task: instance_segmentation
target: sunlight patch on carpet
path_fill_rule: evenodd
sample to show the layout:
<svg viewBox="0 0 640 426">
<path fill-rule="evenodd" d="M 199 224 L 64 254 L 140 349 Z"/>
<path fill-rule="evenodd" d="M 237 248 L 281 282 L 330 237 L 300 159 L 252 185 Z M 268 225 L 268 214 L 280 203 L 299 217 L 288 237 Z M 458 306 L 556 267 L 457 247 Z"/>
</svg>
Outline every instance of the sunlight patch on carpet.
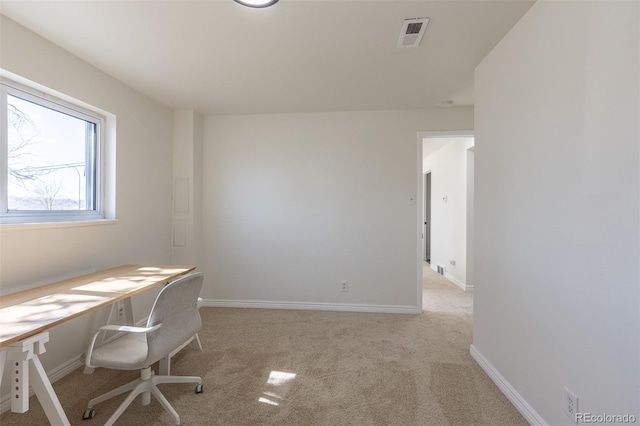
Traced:
<svg viewBox="0 0 640 426">
<path fill-rule="evenodd" d="M 269 376 L 267 380 L 267 385 L 274 386 L 283 386 L 291 381 L 296 378 L 296 374 L 292 373 L 277 371 L 271 371 Z M 281 405 L 275 400 L 282 400 L 283 398 L 280 394 L 270 391 L 264 391 L 258 401 L 264 403 L 271 405 L 277 406 Z"/>
<path fill-rule="evenodd" d="M 297 376 L 293 373 L 282 372 L 278 371 L 271 371 L 271 372 L 267 381 L 267 384 L 276 386 L 280 386 L 292 380 Z"/>
</svg>

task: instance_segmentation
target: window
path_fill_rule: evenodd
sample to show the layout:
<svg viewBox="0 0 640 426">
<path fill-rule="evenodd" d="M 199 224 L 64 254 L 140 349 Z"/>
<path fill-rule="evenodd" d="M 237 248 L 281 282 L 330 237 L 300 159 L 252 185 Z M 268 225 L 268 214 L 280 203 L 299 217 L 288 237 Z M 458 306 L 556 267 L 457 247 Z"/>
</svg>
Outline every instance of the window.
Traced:
<svg viewBox="0 0 640 426">
<path fill-rule="evenodd" d="M 64 222 L 100 219 L 104 218 L 102 205 L 101 152 L 104 117 L 82 107 L 25 87 L 8 80 L 1 80 L 1 96 L 0 172 L 2 177 L 0 187 L 0 223 Z"/>
</svg>

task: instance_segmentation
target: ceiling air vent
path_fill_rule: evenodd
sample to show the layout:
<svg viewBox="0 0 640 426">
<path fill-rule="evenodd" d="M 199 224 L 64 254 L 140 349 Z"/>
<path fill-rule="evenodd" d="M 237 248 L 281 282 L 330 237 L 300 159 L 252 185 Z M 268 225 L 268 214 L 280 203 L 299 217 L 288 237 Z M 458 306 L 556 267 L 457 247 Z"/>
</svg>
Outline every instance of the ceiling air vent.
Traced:
<svg viewBox="0 0 640 426">
<path fill-rule="evenodd" d="M 406 19 L 404 20 L 400 36 L 398 42 L 398 48 L 417 47 L 420 43 L 430 18 L 415 18 L 413 19 Z"/>
</svg>

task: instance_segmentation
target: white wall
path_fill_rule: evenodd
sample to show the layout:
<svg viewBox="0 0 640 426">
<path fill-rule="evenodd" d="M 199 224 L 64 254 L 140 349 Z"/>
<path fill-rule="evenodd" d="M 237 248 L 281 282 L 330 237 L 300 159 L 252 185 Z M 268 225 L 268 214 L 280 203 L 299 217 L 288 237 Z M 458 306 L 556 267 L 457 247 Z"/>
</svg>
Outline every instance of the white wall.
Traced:
<svg viewBox="0 0 640 426">
<path fill-rule="evenodd" d="M 445 276 L 462 288 L 466 289 L 467 255 L 467 149 L 473 146 L 474 142 L 472 137 L 442 138 L 425 138 L 425 144 L 440 141 L 447 143 L 423 159 L 423 172 L 431 171 L 431 191 L 432 195 L 431 210 L 431 263 L 433 270 L 438 265 L 444 266 L 446 270 Z M 455 265 L 451 264 L 453 260 Z"/>
<path fill-rule="evenodd" d="M 563 387 L 567 386 L 579 397 L 579 412 L 640 415 L 639 204 L 639 2 L 538 2 L 476 69 L 475 225 L 476 279 L 473 346 L 548 425 L 573 424 L 563 413 Z"/>
<path fill-rule="evenodd" d="M 418 237 L 419 203 L 408 205 L 408 196 L 418 194 L 420 147 L 417 138 L 417 131 L 467 129 L 471 125 L 473 110 L 469 108 L 432 110 L 291 114 L 207 117 L 205 121 L 204 166 L 204 207 L 205 259 L 203 268 L 209 278 L 203 290 L 204 297 L 222 305 L 285 306 L 373 310 L 415 310 L 418 305 Z M 339 291 L 340 280 L 350 281 L 350 292 Z"/>
<path fill-rule="evenodd" d="M 0 228 L 0 292 L 7 293 L 38 284 L 45 284 L 61 278 L 125 264 L 146 263 L 169 263 L 171 253 L 172 111 L 146 98 L 75 57 L 3 16 L 0 16 L 0 66 L 4 69 L 116 115 L 117 123 L 116 171 L 117 175 L 116 201 L 117 223 L 109 225 L 70 227 Z M 86 349 L 89 334 L 96 325 L 98 314 L 85 316 L 51 330 L 51 340 L 42 359 L 46 370 L 56 367 L 78 355 Z M 145 316 L 155 295 L 147 292 L 134 299 L 134 309 L 137 319 Z"/>
</svg>

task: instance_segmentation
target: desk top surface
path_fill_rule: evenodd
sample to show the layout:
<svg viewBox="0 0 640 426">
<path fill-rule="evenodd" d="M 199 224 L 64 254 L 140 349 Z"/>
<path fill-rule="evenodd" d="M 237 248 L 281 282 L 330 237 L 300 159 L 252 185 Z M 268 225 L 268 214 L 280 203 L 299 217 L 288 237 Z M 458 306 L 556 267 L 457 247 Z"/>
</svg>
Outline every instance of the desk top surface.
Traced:
<svg viewBox="0 0 640 426">
<path fill-rule="evenodd" d="M 194 270 L 196 266 L 124 265 L 110 269 L 7 295 L 0 296 L 0 347 L 22 340 L 57 325 L 139 293 L 157 285 L 163 285 Z"/>
</svg>

